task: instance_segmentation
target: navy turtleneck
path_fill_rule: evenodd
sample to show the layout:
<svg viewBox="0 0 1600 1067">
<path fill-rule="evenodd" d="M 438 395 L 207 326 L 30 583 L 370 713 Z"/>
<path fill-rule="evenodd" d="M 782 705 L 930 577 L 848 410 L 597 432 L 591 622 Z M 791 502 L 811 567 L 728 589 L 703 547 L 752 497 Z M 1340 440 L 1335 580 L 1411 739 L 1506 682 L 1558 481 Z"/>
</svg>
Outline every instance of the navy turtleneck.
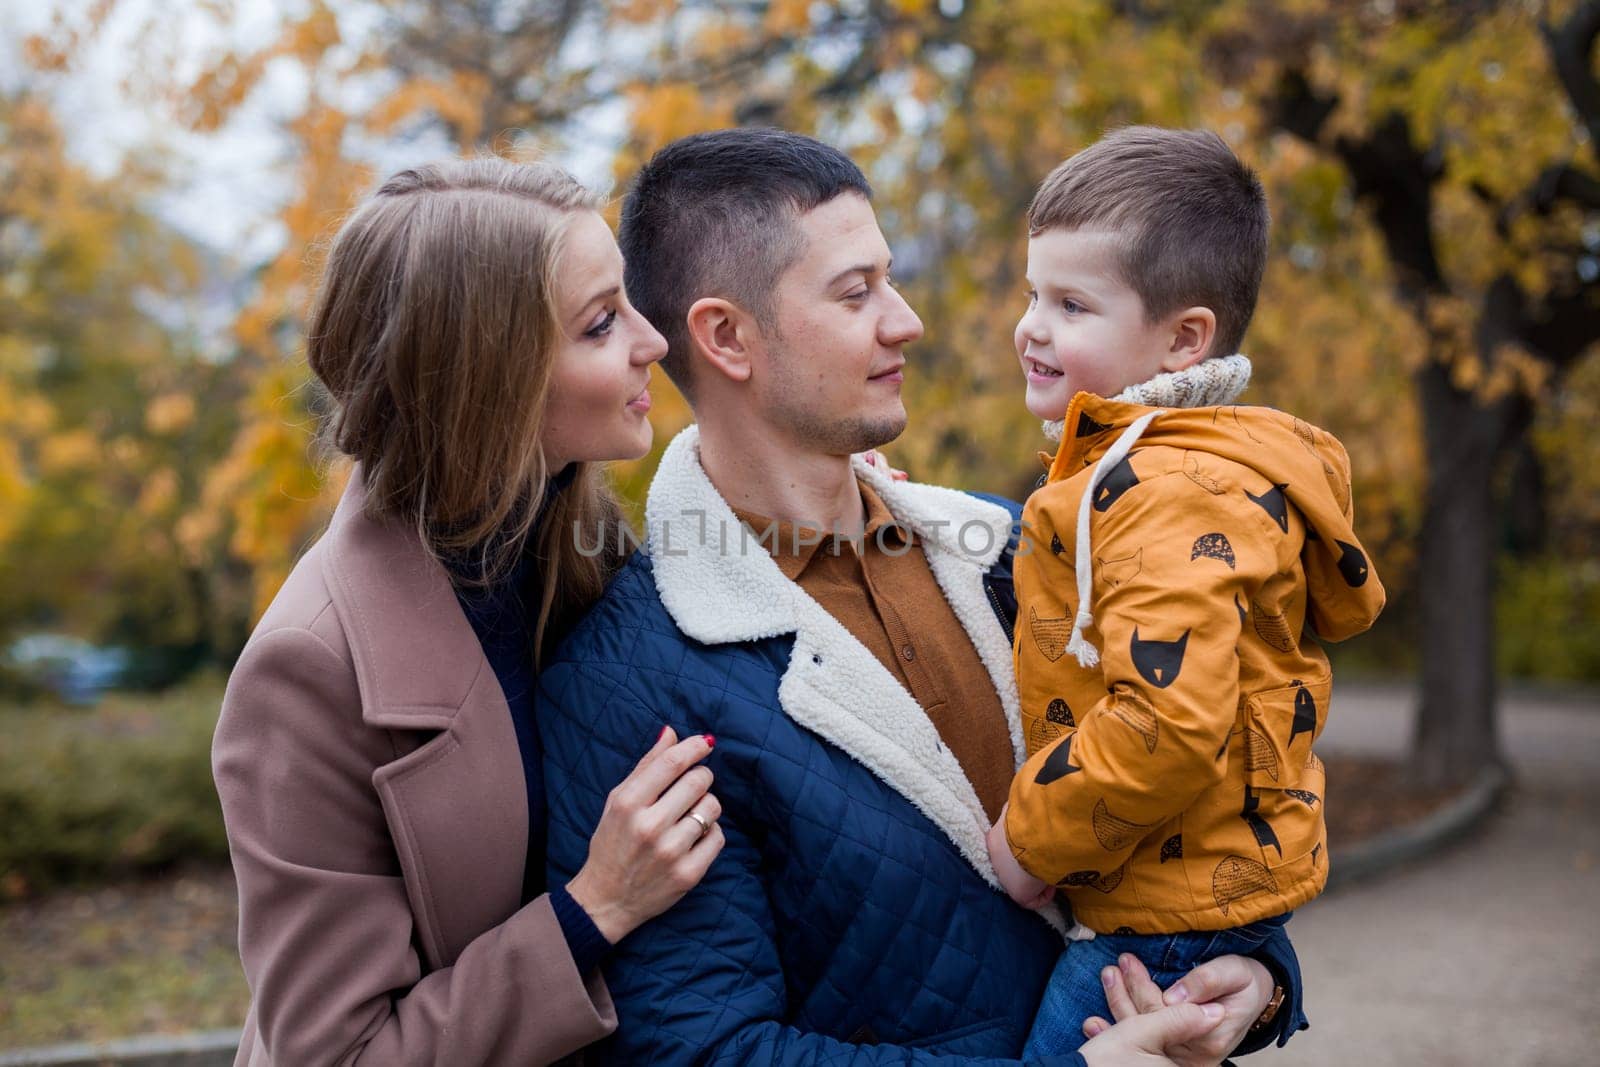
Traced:
<svg viewBox="0 0 1600 1067">
<path fill-rule="evenodd" d="M 477 636 L 505 696 L 509 708 L 525 772 L 528 816 L 528 839 L 523 886 L 523 903 L 534 899 L 546 890 L 547 807 L 542 766 L 542 750 L 535 719 L 534 631 L 540 599 L 539 575 L 533 554 L 525 553 L 506 576 L 488 588 L 456 588 L 457 600 Z M 592 971 L 610 945 L 563 885 L 550 890 L 550 899 L 580 973 Z M 577 466 L 571 463 L 549 481 L 541 511 L 576 478 Z"/>
</svg>

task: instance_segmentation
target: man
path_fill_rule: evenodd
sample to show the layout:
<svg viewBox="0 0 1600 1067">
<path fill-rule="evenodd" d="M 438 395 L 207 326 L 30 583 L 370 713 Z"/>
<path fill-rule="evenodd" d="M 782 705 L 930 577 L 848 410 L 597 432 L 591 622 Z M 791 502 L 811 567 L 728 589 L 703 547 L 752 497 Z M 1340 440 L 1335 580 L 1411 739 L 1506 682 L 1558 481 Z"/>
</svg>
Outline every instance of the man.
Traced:
<svg viewBox="0 0 1600 1067">
<path fill-rule="evenodd" d="M 998 888 L 983 841 L 1023 753 L 1011 658 L 1009 571 L 1017 504 L 892 479 L 853 455 L 896 438 L 907 422 L 900 395 L 907 346 L 923 327 L 890 282 L 890 257 L 860 171 L 842 154 L 808 138 L 772 130 L 725 130 L 668 145 L 641 173 L 625 204 L 620 236 L 631 299 L 668 339 L 667 368 L 699 419 L 668 447 L 647 498 L 648 553 L 637 552 L 543 674 L 541 715 L 551 806 L 552 878 L 576 871 L 611 784 L 638 758 L 629 746 L 662 725 L 715 736 L 714 770 L 727 846 L 702 883 L 673 910 L 617 947 L 605 970 L 621 1020 L 617 1037 L 592 1054 L 619 1062 L 904 1063 L 946 1054 L 979 1061 L 1016 1055 L 1062 941 L 1043 916 L 1015 907 Z M 1193 1001 L 1220 997 L 1229 1017 L 1197 1045 L 1196 1060 L 1216 1059 L 1263 1013 L 1275 982 L 1293 994 L 1299 976 L 1293 957 L 1262 966 L 1232 957 L 1189 979 Z M 1295 996 L 1248 1043 L 1257 1048 L 1300 1021 Z"/>
</svg>

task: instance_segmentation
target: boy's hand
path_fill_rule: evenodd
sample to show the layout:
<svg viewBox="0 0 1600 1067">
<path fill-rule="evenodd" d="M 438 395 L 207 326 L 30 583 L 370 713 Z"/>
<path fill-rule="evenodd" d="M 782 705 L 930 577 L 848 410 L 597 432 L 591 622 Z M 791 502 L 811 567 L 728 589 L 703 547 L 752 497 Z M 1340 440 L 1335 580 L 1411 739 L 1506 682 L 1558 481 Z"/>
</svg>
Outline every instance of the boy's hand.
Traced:
<svg viewBox="0 0 1600 1067">
<path fill-rule="evenodd" d="M 985 838 L 991 863 L 1001 884 L 1013 901 L 1024 907 L 1035 910 L 1049 903 L 1055 895 L 1055 887 L 1025 871 L 1016 860 L 1009 845 L 1005 830 L 1006 809 L 1004 807 L 998 819 Z"/>
</svg>

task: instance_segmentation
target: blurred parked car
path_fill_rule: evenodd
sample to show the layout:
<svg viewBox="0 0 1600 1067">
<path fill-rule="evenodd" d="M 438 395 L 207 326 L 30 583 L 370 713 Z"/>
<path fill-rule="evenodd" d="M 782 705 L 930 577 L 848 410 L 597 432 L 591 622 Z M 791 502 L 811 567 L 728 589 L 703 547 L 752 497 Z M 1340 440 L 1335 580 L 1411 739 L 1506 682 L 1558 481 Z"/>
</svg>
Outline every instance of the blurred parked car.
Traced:
<svg viewBox="0 0 1600 1067">
<path fill-rule="evenodd" d="M 5 672 L 29 688 L 50 694 L 66 703 L 77 705 L 91 705 L 106 691 L 125 681 L 132 664 L 132 657 L 126 649 L 112 647 L 102 647 L 69 635 L 36 632 L 18 639 L 3 654 Z"/>
</svg>

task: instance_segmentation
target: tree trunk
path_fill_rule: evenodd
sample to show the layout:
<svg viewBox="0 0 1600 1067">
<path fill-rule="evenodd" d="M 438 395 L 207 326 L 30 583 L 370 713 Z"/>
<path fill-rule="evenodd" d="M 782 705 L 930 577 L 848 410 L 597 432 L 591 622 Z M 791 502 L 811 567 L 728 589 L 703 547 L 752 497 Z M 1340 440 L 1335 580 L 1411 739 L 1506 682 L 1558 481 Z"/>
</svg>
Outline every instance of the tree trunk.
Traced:
<svg viewBox="0 0 1600 1067">
<path fill-rule="evenodd" d="M 1492 482 L 1503 440 L 1504 414 L 1452 386 L 1447 368 L 1431 362 L 1417 375 L 1424 424 L 1427 482 L 1419 550 L 1418 573 L 1421 610 L 1421 694 L 1413 750 L 1420 781 L 1430 785 L 1458 784 L 1489 765 L 1503 765 L 1496 713 L 1493 578 L 1496 545 Z"/>
</svg>

